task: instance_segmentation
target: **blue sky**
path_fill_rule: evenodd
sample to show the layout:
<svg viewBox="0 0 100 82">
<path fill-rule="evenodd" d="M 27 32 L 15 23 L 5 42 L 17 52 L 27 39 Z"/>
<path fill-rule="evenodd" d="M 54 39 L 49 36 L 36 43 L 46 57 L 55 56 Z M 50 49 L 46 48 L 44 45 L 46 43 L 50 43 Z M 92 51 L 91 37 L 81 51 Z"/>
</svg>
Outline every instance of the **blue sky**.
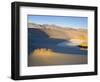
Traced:
<svg viewBox="0 0 100 82">
<path fill-rule="evenodd" d="M 31 22 L 39 24 L 53 24 L 65 27 L 79 28 L 81 27 L 82 28 L 87 28 L 88 26 L 88 18 L 86 17 L 82 17 L 68 16 L 53 16 L 39 15 L 28 15 L 28 22 Z"/>
</svg>

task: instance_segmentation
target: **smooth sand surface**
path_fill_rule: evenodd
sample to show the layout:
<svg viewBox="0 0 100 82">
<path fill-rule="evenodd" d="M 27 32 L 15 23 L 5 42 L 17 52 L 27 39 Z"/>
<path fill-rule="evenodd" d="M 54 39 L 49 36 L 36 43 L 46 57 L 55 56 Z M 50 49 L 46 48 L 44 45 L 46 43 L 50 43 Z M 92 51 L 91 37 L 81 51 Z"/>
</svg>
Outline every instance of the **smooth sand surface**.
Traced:
<svg viewBox="0 0 100 82">
<path fill-rule="evenodd" d="M 69 54 L 64 54 L 58 53 L 54 53 L 51 55 L 43 55 L 45 56 L 41 55 L 43 56 L 39 55 L 31 55 L 33 54 L 29 55 L 28 60 L 28 66 L 42 66 L 55 65 L 68 65 L 81 64 L 87 64 L 87 56 L 85 55 L 77 55 L 73 54 L 75 55 Z"/>
</svg>

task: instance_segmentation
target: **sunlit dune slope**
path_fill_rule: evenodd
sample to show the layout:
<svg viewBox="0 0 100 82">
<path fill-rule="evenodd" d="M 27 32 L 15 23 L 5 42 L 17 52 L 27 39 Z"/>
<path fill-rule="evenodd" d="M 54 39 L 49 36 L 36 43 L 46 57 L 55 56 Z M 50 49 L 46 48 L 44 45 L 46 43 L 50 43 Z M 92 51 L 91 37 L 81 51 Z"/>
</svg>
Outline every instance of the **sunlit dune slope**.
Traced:
<svg viewBox="0 0 100 82">
<path fill-rule="evenodd" d="M 82 46 L 87 46 L 88 44 L 88 36 L 87 38 L 88 34 L 87 29 L 76 29 L 68 27 L 64 27 L 66 28 L 60 26 L 52 25 L 46 25 L 48 24 L 42 25 L 29 23 L 28 26 L 29 24 L 29 28 L 36 28 L 41 30 L 45 32 L 49 37 L 50 38 L 58 39 L 62 39 L 73 42 L 75 43 L 75 42 L 81 45 Z"/>
</svg>

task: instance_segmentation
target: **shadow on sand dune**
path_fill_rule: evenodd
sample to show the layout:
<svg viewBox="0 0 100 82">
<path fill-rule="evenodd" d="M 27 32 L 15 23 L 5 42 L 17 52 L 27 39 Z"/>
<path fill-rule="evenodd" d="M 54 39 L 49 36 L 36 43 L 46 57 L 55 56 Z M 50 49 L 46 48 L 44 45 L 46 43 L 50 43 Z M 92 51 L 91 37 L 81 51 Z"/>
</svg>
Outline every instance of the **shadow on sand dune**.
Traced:
<svg viewBox="0 0 100 82">
<path fill-rule="evenodd" d="M 56 45 L 62 42 L 66 42 L 64 41 L 69 42 L 67 40 L 61 39 L 57 39 L 49 38 L 49 37 L 45 32 L 40 29 L 30 28 L 28 28 L 28 54 L 30 54 L 34 49 L 41 48 L 48 48 L 53 50 L 54 52 L 67 54 L 78 55 L 87 55 L 87 50 L 80 50 L 80 48 L 76 46 L 66 46 L 64 47 L 58 46 Z"/>
</svg>

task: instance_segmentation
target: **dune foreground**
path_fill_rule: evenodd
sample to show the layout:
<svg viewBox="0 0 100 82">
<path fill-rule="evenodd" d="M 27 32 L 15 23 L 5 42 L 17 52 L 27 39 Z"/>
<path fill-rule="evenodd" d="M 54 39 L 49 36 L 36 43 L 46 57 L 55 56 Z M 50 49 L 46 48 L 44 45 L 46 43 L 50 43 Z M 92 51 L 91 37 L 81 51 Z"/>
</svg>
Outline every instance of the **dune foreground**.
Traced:
<svg viewBox="0 0 100 82">
<path fill-rule="evenodd" d="M 42 66 L 55 65 L 68 65 L 81 64 L 86 64 L 87 62 L 87 56 L 85 55 L 75 55 L 69 54 L 65 55 L 67 54 L 58 53 L 54 53 L 54 54 L 50 56 L 47 56 L 43 57 L 45 56 L 41 56 L 37 55 L 39 56 L 35 55 L 29 55 L 29 60 L 28 58 L 29 66 Z"/>
<path fill-rule="evenodd" d="M 87 29 L 78 29 L 68 28 L 70 27 L 65 28 L 54 25 L 42 25 L 29 23 L 28 26 L 28 66 L 41 66 L 58 65 L 71 65 L 82 64 L 86 64 L 88 63 L 87 56 L 88 49 L 87 49 L 88 47 L 87 41 L 88 43 L 87 34 Z"/>
</svg>

